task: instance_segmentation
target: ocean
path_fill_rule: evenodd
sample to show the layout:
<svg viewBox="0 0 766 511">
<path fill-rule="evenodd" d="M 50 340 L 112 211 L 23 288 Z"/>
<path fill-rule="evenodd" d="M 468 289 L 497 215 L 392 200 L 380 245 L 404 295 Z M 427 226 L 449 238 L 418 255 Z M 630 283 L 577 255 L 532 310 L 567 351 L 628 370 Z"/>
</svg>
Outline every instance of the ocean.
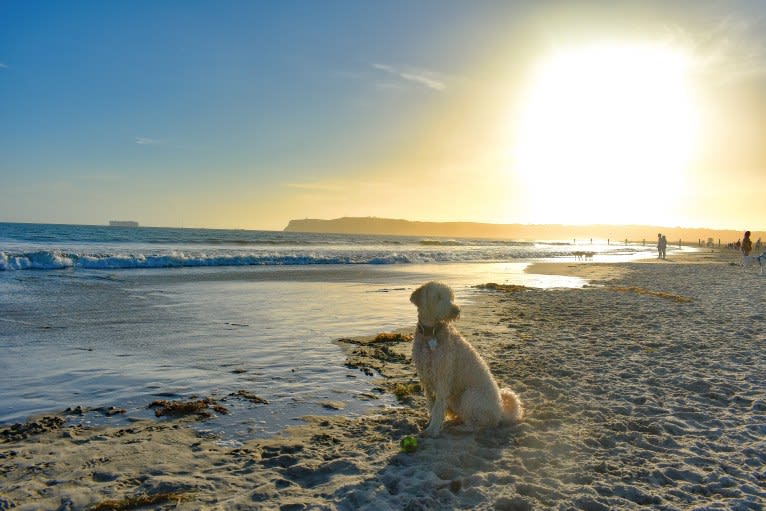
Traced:
<svg viewBox="0 0 766 511">
<path fill-rule="evenodd" d="M 474 285 L 492 282 L 544 287 L 579 287 L 586 283 L 576 278 L 524 274 L 523 268 L 532 261 L 573 259 L 573 250 L 592 251 L 596 261 L 614 261 L 655 255 L 654 246 L 567 240 L 552 242 L 293 233 L 270 231 L 0 223 L 0 424 L 22 421 L 29 416 L 80 408 L 68 420 L 83 423 L 118 423 L 154 416 L 147 405 L 157 399 L 224 398 L 242 390 L 268 400 L 268 405 L 226 398 L 230 413 L 204 422 L 202 427 L 228 438 L 272 435 L 305 415 L 339 413 L 356 415 L 378 406 L 396 406 L 391 397 L 375 392 L 369 376 L 345 366 L 344 353 L 334 341 L 344 337 L 368 336 L 415 327 L 415 311 L 408 298 L 413 289 L 427 280 L 444 280 L 454 288 L 460 303 L 469 303 L 477 291 Z M 124 414 L 108 415 L 94 409 L 113 406 L 126 410 Z"/>
</svg>

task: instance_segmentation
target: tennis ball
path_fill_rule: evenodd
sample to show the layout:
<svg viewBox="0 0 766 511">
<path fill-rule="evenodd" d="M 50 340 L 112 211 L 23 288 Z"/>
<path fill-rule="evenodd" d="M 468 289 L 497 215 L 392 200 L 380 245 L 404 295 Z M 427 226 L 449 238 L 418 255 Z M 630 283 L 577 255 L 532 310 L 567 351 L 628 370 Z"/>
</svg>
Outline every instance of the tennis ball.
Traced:
<svg viewBox="0 0 766 511">
<path fill-rule="evenodd" d="M 417 447 L 417 441 L 415 437 L 411 436 L 404 436 L 400 442 L 401 449 L 403 452 L 412 453 L 416 451 Z"/>
</svg>

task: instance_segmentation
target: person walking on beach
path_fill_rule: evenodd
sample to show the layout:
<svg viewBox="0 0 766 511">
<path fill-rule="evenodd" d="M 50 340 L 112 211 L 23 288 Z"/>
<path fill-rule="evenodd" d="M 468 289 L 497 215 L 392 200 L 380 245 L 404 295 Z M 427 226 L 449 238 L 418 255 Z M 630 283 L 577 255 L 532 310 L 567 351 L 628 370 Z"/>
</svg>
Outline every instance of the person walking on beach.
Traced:
<svg viewBox="0 0 766 511">
<path fill-rule="evenodd" d="M 666 251 L 667 241 L 665 236 L 658 232 L 658 242 L 657 246 L 658 252 L 658 258 L 662 259 L 666 259 Z"/>
<path fill-rule="evenodd" d="M 741 248 L 743 256 L 749 256 L 752 249 L 752 242 L 750 238 L 751 232 L 749 231 L 745 231 L 743 240 L 742 241 Z"/>
</svg>

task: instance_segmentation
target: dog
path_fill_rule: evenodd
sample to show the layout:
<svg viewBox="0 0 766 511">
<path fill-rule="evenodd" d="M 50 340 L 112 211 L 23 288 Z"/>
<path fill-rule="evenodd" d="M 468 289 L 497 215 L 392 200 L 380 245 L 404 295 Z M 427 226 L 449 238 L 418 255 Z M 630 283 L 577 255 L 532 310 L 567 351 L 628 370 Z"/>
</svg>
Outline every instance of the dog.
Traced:
<svg viewBox="0 0 766 511">
<path fill-rule="evenodd" d="M 418 322 L 412 349 L 412 358 L 426 398 L 431 419 L 423 434 L 427 436 L 438 436 L 441 432 L 447 417 L 463 424 L 462 428 L 473 430 L 518 422 L 523 418 L 523 406 L 519 397 L 511 390 L 506 388 L 500 389 L 485 362 L 474 348 L 462 337 L 453 324 L 460 315 L 460 307 L 454 303 L 454 293 L 450 287 L 442 283 L 432 281 L 421 286 L 412 293 L 410 300 L 418 309 Z"/>
<path fill-rule="evenodd" d="M 583 251 L 575 251 L 571 253 L 575 256 L 575 260 L 593 260 L 593 256 L 594 254 L 593 252 Z"/>
<path fill-rule="evenodd" d="M 742 261 L 742 265 L 745 270 L 754 262 L 759 264 L 760 270 L 759 274 L 763 275 L 764 270 L 764 266 L 766 266 L 766 251 L 757 256 L 743 256 Z"/>
</svg>

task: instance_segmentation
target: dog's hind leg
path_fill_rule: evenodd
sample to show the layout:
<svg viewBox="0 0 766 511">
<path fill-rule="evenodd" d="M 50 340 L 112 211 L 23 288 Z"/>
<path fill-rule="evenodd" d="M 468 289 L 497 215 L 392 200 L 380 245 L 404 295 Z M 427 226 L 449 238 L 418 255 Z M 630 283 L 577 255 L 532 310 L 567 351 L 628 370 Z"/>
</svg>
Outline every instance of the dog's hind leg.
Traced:
<svg viewBox="0 0 766 511">
<path fill-rule="evenodd" d="M 502 409 L 501 402 L 494 393 L 488 392 L 484 389 L 473 388 L 465 390 L 462 395 L 457 409 L 457 413 L 460 419 L 470 428 L 476 430 L 485 427 L 493 427 L 498 425 L 502 417 Z"/>
</svg>

